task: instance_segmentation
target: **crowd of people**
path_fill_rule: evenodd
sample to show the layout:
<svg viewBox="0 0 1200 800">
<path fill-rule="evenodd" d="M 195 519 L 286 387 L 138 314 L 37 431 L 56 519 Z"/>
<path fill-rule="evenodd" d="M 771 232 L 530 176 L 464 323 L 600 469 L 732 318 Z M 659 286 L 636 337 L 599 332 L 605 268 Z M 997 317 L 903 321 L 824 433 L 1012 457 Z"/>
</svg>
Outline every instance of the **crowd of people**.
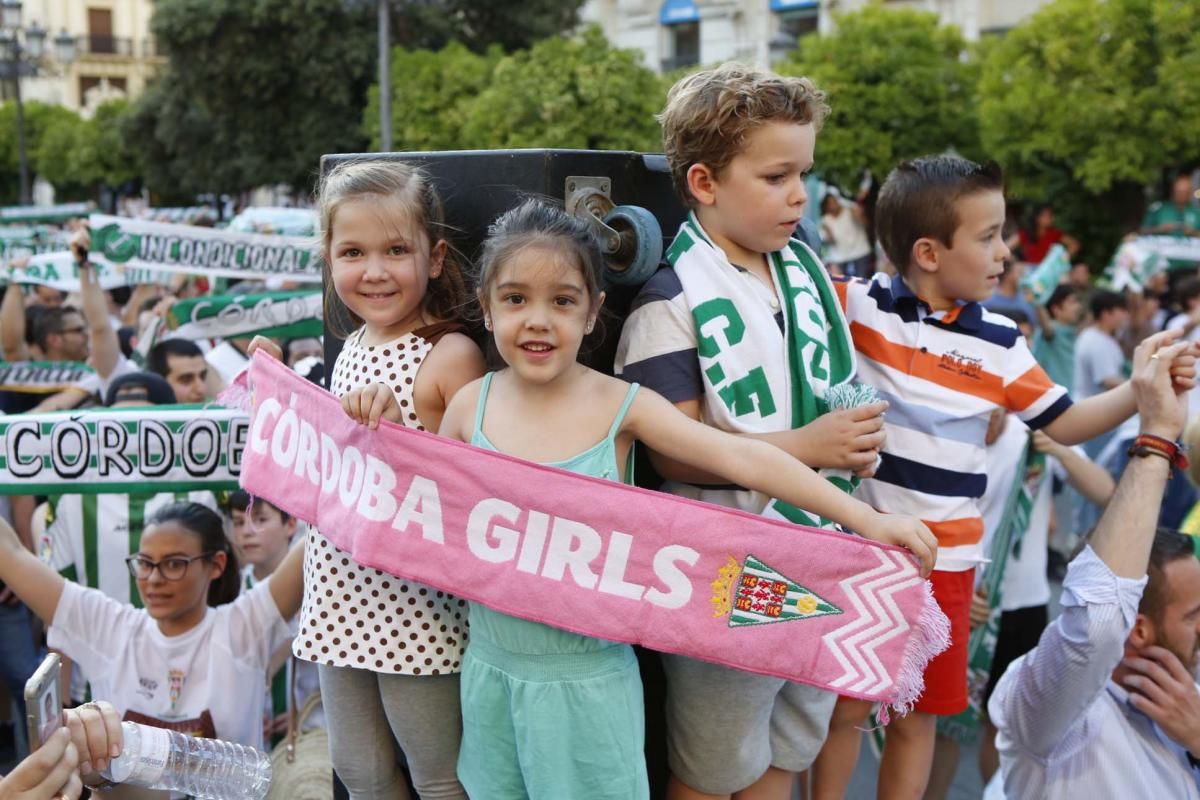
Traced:
<svg viewBox="0 0 1200 800">
<path fill-rule="evenodd" d="M 832 188 L 820 200 L 820 227 L 801 224 L 827 98 L 809 81 L 728 64 L 680 79 L 662 116 L 665 154 L 687 218 L 623 323 L 611 376 L 578 362 L 604 304 L 604 255 L 587 224 L 540 200 L 528 200 L 494 220 L 475 266 L 460 256 L 433 180 L 406 161 L 346 160 L 323 177 L 317 197 L 327 333 L 344 341 L 327 383 L 349 417 L 374 431 L 383 420 L 606 481 L 627 481 L 635 441 L 646 450 L 663 492 L 901 546 L 915 558 L 949 624 L 950 646 L 930 661 L 915 708 L 887 723 L 876 796 L 945 798 L 965 729 L 979 740 L 981 782 L 1007 798 L 1200 797 L 1200 561 L 1195 557 L 1200 513 L 1181 439 L 1200 443 L 1195 363 L 1200 332 L 1200 276 L 1180 268 L 1121 292 L 1096 286 L 1086 265 L 1071 267 L 1045 297 L 1034 296 L 1023 277 L 1058 245 L 1075 257 L 1081 244 L 1056 226 L 1052 206 L 1034 207 L 1023 226 L 1009 224 L 1001 168 L 943 154 L 897 164 L 866 214 L 867 183 L 851 201 Z M 510 615 L 362 564 L 318 529 L 243 491 L 156 489 L 0 496 L 0 666 L 14 702 L 48 646 L 70 665 L 65 727 L 0 781 L 0 799 L 79 797 L 121 749 L 119 718 L 269 749 L 288 731 L 289 712 L 318 695 L 323 709 L 304 723 L 327 730 L 329 766 L 351 798 L 650 798 L 644 682 L 635 648 Z M 88 363 L 90 373 L 70 386 L 6 386 L 0 393 L 3 415 L 211 403 L 258 350 L 323 383 L 319 338 L 148 339 L 174 304 L 207 292 L 263 290 L 253 281 L 218 288 L 203 274 L 106 291 L 89 262 L 90 231 L 80 224 L 70 238 L 80 283 L 70 292 L 10 281 L 0 304 L 0 344 L 5 362 Z M 873 705 L 864 699 L 680 655 L 663 655 L 668 799 L 846 797 Z M 1200 237 L 1191 179 L 1183 174 L 1142 224 L 1146 235 Z M 867 384 L 874 398 L 835 410 L 824 398 L 839 384 Z M 477 318 L 495 352 L 494 372 L 470 327 Z"/>
</svg>

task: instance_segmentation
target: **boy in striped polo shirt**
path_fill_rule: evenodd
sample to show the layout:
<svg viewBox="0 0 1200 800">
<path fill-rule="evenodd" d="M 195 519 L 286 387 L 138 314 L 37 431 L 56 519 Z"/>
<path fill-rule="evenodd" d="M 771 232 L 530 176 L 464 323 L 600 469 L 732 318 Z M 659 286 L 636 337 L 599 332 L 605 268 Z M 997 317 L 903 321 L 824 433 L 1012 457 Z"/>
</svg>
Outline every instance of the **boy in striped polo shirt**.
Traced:
<svg viewBox="0 0 1200 800">
<path fill-rule="evenodd" d="M 925 691 L 912 713 L 890 724 L 879 776 L 879 797 L 920 797 L 928 780 L 935 739 L 936 716 L 958 714 L 967 708 L 967 645 L 975 566 L 983 561 L 980 543 L 985 529 L 976 503 L 987 489 L 985 434 L 992 409 L 1003 408 L 1062 444 L 1077 445 L 1115 427 L 1136 410 L 1129 383 L 1074 404 L 1066 389 L 1053 383 L 1034 359 L 1015 323 L 980 306 L 992 295 L 1010 252 L 1003 239 L 1005 203 L 1001 170 L 994 163 L 983 166 L 955 156 L 930 156 L 903 163 L 892 171 L 881 190 L 876 211 L 877 234 L 898 276 L 877 275 L 870 281 L 843 280 L 836 283 L 857 351 L 860 377 L 890 403 L 880 465 L 872 479 L 864 481 L 857 496 L 881 510 L 920 517 L 939 540 L 938 562 L 931 577 L 935 597 L 951 621 L 952 646 L 931 662 L 925 674 Z M 856 759 L 861 726 L 871 707 L 863 701 L 841 698 L 828 739 L 816 766 L 816 797 L 843 797 Z"/>
</svg>

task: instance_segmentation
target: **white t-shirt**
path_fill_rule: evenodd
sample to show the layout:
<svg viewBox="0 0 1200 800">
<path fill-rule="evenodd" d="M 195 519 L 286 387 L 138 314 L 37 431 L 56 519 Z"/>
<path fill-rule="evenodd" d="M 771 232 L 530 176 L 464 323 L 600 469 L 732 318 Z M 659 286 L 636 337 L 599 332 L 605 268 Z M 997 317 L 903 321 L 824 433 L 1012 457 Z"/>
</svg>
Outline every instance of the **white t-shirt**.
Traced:
<svg viewBox="0 0 1200 800">
<path fill-rule="evenodd" d="M 1075 349 L 1075 366 L 1073 396 L 1077 399 L 1084 399 L 1101 393 L 1107 390 L 1103 383 L 1106 378 L 1123 378 L 1125 357 L 1118 341 L 1113 337 L 1093 326 L 1088 326 L 1077 337 Z"/>
<path fill-rule="evenodd" d="M 296 669 L 295 682 L 296 708 L 298 712 L 312 695 L 320 691 L 318 667 L 315 663 L 292 658 L 291 642 L 289 638 L 287 657 L 284 666 L 273 675 L 267 676 L 267 694 L 264 705 L 264 718 L 272 720 L 289 711 L 291 671 Z M 323 709 L 319 704 L 303 724 L 302 729 L 322 728 L 326 725 Z M 254 565 L 248 563 L 241 571 L 243 594 L 248 593 L 259 583 L 253 575 Z M 292 639 L 297 634 L 300 620 L 296 617 L 289 622 L 289 628 Z M 302 543 L 305 534 L 298 530 L 292 541 Z"/>
<path fill-rule="evenodd" d="M 852 211 L 849 207 L 844 206 L 837 216 L 829 214 L 823 215 L 820 220 L 822 228 L 827 229 L 830 239 L 826 243 L 825 262 L 833 264 L 840 264 L 867 256 L 871 253 L 871 246 L 865 229 L 855 218 Z"/>
<path fill-rule="evenodd" d="M 249 365 L 249 360 L 243 353 L 227 341 L 222 341 L 205 354 L 205 360 L 212 369 L 216 370 L 225 384 L 231 383 L 241 371 Z"/>
<path fill-rule="evenodd" d="M 112 371 L 106 378 L 102 378 L 97 374 L 91 374 L 71 386 L 87 394 L 97 394 L 103 402 L 110 384 L 116 379 L 121 376 L 139 371 L 139 366 L 121 354 Z"/>
<path fill-rule="evenodd" d="M 157 623 L 144 611 L 112 600 L 100 592 L 66 582 L 48 637 L 48 644 L 82 666 L 91 679 L 93 696 L 110 701 L 122 717 L 200 736 L 218 738 L 259 748 L 263 747 L 262 711 L 266 692 L 266 671 L 271 654 L 291 637 L 287 624 L 282 618 L 265 582 L 228 604 L 208 609 L 204 618 L 194 629 L 172 638 L 162 634 Z"/>
<path fill-rule="evenodd" d="M 1031 508 L 1028 526 L 1021 539 L 1019 547 L 1009 554 L 1001 587 L 1001 610 L 1008 611 L 1049 604 L 1050 590 L 1047 574 L 1048 537 L 1052 507 L 1052 487 L 1054 478 L 1065 479 L 1065 470 L 1057 459 L 1046 457 L 1047 474 L 1041 480 Z M 1001 522 L 1009 495 L 1014 484 L 1022 450 L 1029 437 L 1029 430 L 1021 421 L 1010 415 L 1004 430 L 995 442 L 987 448 L 989 487 L 979 504 L 985 527 L 984 552 L 990 555 L 991 539 Z M 1086 458 L 1082 448 L 1073 447 L 1075 453 Z"/>
</svg>

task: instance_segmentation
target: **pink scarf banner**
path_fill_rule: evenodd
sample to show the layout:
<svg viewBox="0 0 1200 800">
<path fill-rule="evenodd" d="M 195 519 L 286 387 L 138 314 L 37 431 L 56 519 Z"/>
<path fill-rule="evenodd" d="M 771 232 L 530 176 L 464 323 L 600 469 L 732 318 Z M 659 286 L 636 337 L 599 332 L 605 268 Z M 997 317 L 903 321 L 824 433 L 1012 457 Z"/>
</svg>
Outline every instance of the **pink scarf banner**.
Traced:
<svg viewBox="0 0 1200 800">
<path fill-rule="evenodd" d="M 241 486 L 312 525 L 359 563 L 438 588 L 505 613 L 583 634 L 688 656 L 882 703 L 904 714 L 921 692 L 926 662 L 949 645 L 949 625 L 908 552 L 851 535 L 802 527 L 741 512 L 551 468 L 385 422 L 374 432 L 346 417 L 339 400 L 263 354 L 255 354 L 250 367 L 221 400 L 244 407 L 253 417 L 243 458 Z"/>
</svg>

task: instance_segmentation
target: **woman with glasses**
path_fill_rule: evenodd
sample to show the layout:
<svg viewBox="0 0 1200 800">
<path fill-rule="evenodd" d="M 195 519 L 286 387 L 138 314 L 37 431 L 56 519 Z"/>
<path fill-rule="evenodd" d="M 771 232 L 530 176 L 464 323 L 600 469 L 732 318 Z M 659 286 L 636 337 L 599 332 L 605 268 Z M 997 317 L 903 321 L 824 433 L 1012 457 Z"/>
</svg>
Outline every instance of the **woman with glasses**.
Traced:
<svg viewBox="0 0 1200 800">
<path fill-rule="evenodd" d="M 111 701 L 123 718 L 201 736 L 220 738 L 261 748 L 263 744 L 262 713 L 270 655 L 291 637 L 286 620 L 298 611 L 302 597 L 303 547 L 294 548 L 272 576 L 241 596 L 237 560 L 219 515 L 198 503 L 175 503 L 156 511 L 145 528 L 137 552 L 126 559 L 130 574 L 144 605 L 143 610 L 117 602 L 101 592 L 69 582 L 23 547 L 10 526 L 0 520 L 0 577 L 49 627 L 48 643 L 82 666 L 90 680 L 93 695 Z"/>
</svg>

